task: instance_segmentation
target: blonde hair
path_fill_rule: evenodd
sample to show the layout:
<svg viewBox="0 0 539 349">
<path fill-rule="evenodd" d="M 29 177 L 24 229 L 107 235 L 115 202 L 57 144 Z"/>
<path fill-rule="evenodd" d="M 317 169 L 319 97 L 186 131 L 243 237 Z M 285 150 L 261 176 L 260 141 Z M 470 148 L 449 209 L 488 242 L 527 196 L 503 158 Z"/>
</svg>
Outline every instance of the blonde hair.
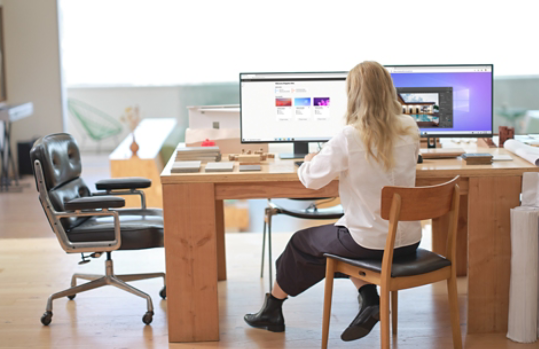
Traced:
<svg viewBox="0 0 539 349">
<path fill-rule="evenodd" d="M 347 76 L 347 92 L 348 100 L 346 118 L 346 124 L 354 126 L 358 131 L 366 149 L 366 156 L 368 160 L 372 158 L 383 166 L 386 171 L 393 168 L 395 164 L 393 153 L 394 144 L 397 137 L 403 135 L 411 135 L 418 138 L 417 132 L 411 127 L 403 127 L 398 119 L 402 111 L 401 105 L 398 101 L 395 87 L 388 71 L 379 63 L 371 61 L 365 61 L 354 67 Z"/>
</svg>

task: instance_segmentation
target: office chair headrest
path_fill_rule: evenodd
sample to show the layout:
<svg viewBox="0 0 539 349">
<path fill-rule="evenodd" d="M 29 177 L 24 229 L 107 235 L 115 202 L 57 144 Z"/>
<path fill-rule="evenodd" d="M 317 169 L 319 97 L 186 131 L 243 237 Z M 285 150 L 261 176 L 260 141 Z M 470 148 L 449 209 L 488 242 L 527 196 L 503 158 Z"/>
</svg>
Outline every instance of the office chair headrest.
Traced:
<svg viewBox="0 0 539 349">
<path fill-rule="evenodd" d="M 70 134 L 64 133 L 46 135 L 35 142 L 30 152 L 33 168 L 35 160 L 39 160 L 42 167 L 47 189 L 48 191 L 63 184 L 79 177 L 81 173 L 81 162 L 79 149 L 74 138 Z"/>
</svg>

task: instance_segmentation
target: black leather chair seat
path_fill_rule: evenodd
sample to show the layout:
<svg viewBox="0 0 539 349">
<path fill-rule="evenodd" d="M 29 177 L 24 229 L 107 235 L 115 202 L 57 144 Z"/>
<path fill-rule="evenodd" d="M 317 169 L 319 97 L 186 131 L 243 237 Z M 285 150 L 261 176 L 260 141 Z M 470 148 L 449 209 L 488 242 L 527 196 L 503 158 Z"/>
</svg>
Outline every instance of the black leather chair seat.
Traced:
<svg viewBox="0 0 539 349">
<path fill-rule="evenodd" d="M 433 252 L 422 249 L 418 249 L 415 255 L 393 260 L 391 277 L 399 277 L 419 275 L 438 270 L 451 265 L 451 262 L 445 258 Z M 356 260 L 345 258 L 327 253 L 323 256 L 338 260 L 354 266 L 381 273 L 382 261 L 374 260 Z"/>
<path fill-rule="evenodd" d="M 287 209 L 277 205 L 273 204 L 273 206 L 279 214 L 283 214 L 294 217 L 304 219 L 321 219 L 319 220 L 328 219 L 338 219 L 340 218 L 345 214 L 341 205 L 337 205 L 332 207 L 324 208 L 319 208 L 315 210 L 312 208 L 301 210 L 297 210 Z"/>
<path fill-rule="evenodd" d="M 124 213 L 119 216 L 120 220 L 121 234 L 121 245 L 119 250 L 133 250 L 159 247 L 163 247 L 164 243 L 163 220 L 162 215 L 151 215 L 147 214 L 143 215 L 128 214 Z M 114 240 L 114 226 L 113 217 L 109 216 L 96 217 L 92 217 L 68 231 L 68 236 L 71 242 L 85 242 L 108 241 Z"/>
</svg>

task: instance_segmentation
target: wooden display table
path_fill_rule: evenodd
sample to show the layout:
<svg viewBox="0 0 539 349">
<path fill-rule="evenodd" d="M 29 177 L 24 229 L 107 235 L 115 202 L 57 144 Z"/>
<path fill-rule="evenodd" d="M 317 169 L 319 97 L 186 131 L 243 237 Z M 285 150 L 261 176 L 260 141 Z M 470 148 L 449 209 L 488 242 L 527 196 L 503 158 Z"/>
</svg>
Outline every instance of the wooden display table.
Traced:
<svg viewBox="0 0 539 349">
<path fill-rule="evenodd" d="M 172 154 L 175 147 L 179 140 L 179 130 L 176 129 L 177 121 L 173 118 L 149 118 L 141 121 L 135 130 L 135 138 L 139 148 L 137 156 L 133 156 L 130 147 L 132 143 L 132 135 L 128 135 L 112 153 L 109 157 L 112 178 L 133 177 L 143 177 L 152 180 L 152 187 L 143 190 L 145 193 L 148 207 L 163 208 L 162 193 L 162 188 L 160 178 L 160 174 L 163 170 L 165 164 Z M 126 203 L 126 207 L 140 207 L 140 198 L 137 196 L 124 196 Z"/>
</svg>

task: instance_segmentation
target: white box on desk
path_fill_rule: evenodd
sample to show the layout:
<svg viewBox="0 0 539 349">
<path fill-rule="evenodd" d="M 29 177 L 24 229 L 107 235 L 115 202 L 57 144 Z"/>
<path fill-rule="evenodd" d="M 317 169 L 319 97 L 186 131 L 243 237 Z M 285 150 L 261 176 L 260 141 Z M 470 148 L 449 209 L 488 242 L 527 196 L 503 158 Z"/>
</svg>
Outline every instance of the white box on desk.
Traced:
<svg viewBox="0 0 539 349">
<path fill-rule="evenodd" d="M 205 106 L 188 106 L 189 122 L 189 129 L 220 129 L 235 128 L 239 129 L 240 125 L 240 109 L 239 105 L 209 105 Z"/>
<path fill-rule="evenodd" d="M 221 154 L 240 154 L 242 149 L 254 151 L 262 149 L 263 152 L 268 152 L 268 143 L 258 143 L 242 144 L 240 140 L 240 132 L 239 128 L 221 129 L 214 129 L 210 128 L 202 129 L 195 129 L 187 128 L 185 135 L 185 142 L 187 147 L 200 146 L 203 141 L 207 139 L 215 142 L 215 145 L 219 147 Z"/>
</svg>

